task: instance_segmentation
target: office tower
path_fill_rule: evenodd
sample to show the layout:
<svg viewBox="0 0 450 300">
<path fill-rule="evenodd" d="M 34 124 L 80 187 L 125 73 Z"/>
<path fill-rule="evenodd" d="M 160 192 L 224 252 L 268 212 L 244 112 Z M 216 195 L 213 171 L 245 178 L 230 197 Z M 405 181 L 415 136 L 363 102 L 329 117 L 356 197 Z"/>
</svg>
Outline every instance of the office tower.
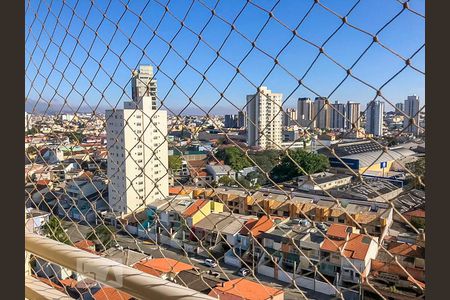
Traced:
<svg viewBox="0 0 450 300">
<path fill-rule="evenodd" d="M 420 113 L 419 115 L 420 106 L 419 97 L 415 95 L 411 95 L 413 96 L 408 96 L 406 100 L 404 102 L 404 113 L 408 116 L 405 116 L 404 121 L 404 125 L 403 125 L 405 129 L 404 132 L 411 133 L 415 135 L 419 135 L 419 127 L 416 125 L 419 125 L 420 119 Z M 410 124 L 410 118 L 414 118 L 415 122 L 415 125 Z"/>
<path fill-rule="evenodd" d="M 395 103 L 396 110 L 394 111 L 398 114 L 402 114 L 400 113 L 404 111 L 404 107 L 403 103 L 397 103 L 396 105 Z"/>
<path fill-rule="evenodd" d="M 133 71 L 132 84 L 132 91 L 133 99 L 124 103 L 124 109 L 106 110 L 108 161 L 107 168 L 107 174 L 110 180 L 109 187 L 109 203 L 113 210 L 117 212 L 129 213 L 136 210 L 141 209 L 154 200 L 163 198 L 168 195 L 168 146 L 166 138 L 167 134 L 167 111 L 156 110 L 157 81 L 153 79 L 153 68 L 149 66 L 140 66 L 139 70 Z"/>
<path fill-rule="evenodd" d="M 361 121 L 360 114 L 360 103 L 352 102 L 348 101 L 347 103 L 346 112 L 346 128 L 348 129 L 352 129 L 352 123 L 355 123 L 355 130 L 357 130 L 360 126 L 360 119 Z"/>
<path fill-rule="evenodd" d="M 341 129 L 345 128 L 346 122 L 346 107 L 344 103 L 340 103 L 337 101 L 333 104 L 332 104 L 330 108 L 331 112 L 331 128 L 337 129 Z"/>
<path fill-rule="evenodd" d="M 224 123 L 224 127 L 227 128 L 236 128 L 238 125 L 238 116 L 236 115 L 225 115 Z"/>
<path fill-rule="evenodd" d="M 383 124 L 384 106 L 384 102 L 377 100 L 378 101 L 373 101 L 368 103 L 366 111 L 366 133 L 368 133 L 372 134 L 376 136 L 381 136 L 383 133 Z"/>
<path fill-rule="evenodd" d="M 331 106 L 326 104 L 327 100 L 327 98 L 323 97 L 316 97 L 314 102 L 314 106 L 313 113 L 314 111 L 313 119 L 315 116 L 316 123 L 316 127 L 322 129 L 326 129 L 331 128 L 331 114 L 332 108 L 330 107 Z"/>
<path fill-rule="evenodd" d="M 282 93 L 274 93 L 263 86 L 259 88 L 259 92 L 253 95 L 247 95 L 247 115 L 248 119 L 247 134 L 247 142 L 249 146 L 254 146 L 259 147 L 262 149 L 279 149 L 282 141 L 282 112 L 281 108 L 282 102 Z"/>
<path fill-rule="evenodd" d="M 239 111 L 238 114 L 238 125 L 237 123 L 238 128 L 246 128 L 247 126 L 247 116 L 246 111 Z"/>
<path fill-rule="evenodd" d="M 313 122 L 313 103 L 311 99 L 309 98 L 299 98 L 297 102 L 297 121 L 300 126 L 305 127 L 309 127 L 314 128 L 315 126 L 315 119 Z"/>
<path fill-rule="evenodd" d="M 297 119 L 297 111 L 293 108 L 289 108 L 281 114 L 283 114 L 283 126 L 287 126 L 294 125 Z"/>
</svg>

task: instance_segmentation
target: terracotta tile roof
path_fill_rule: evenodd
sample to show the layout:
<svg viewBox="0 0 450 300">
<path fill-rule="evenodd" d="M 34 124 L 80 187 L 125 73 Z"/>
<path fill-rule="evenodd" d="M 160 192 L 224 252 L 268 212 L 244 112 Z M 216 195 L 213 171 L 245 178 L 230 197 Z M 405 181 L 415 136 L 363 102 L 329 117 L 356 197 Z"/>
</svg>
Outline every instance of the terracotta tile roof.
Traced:
<svg viewBox="0 0 450 300">
<path fill-rule="evenodd" d="M 93 296 L 94 300 L 130 300 L 134 298 L 130 295 L 124 292 L 118 290 L 111 287 L 107 287 L 105 286 L 96 292 Z"/>
<path fill-rule="evenodd" d="M 351 233 L 348 241 L 345 246 L 344 254 L 346 257 L 360 260 L 364 260 L 368 252 L 371 240 L 369 236 L 361 234 L 359 234 Z"/>
<path fill-rule="evenodd" d="M 345 239 L 350 232 L 352 232 L 352 227 L 350 226 L 345 225 L 341 224 L 333 223 L 329 228 L 326 233 L 327 236 L 332 237 L 338 238 Z"/>
<path fill-rule="evenodd" d="M 388 245 L 388 250 L 391 254 L 396 255 L 407 256 L 414 257 L 425 258 L 425 249 L 417 245 L 410 244 L 404 243 L 394 242 Z"/>
<path fill-rule="evenodd" d="M 405 216 L 420 218 L 425 218 L 425 210 L 421 209 L 418 209 L 414 210 L 404 213 Z"/>
<path fill-rule="evenodd" d="M 169 187 L 169 194 L 172 195 L 186 195 L 193 191 L 182 186 L 175 186 L 173 187 Z"/>
<path fill-rule="evenodd" d="M 339 240 L 329 239 L 325 238 L 321 246 L 320 245 L 320 250 L 322 250 L 332 252 L 339 252 L 339 248 L 342 248 L 344 245 L 346 241 L 344 240 Z"/>
<path fill-rule="evenodd" d="M 95 243 L 93 241 L 87 240 L 82 240 L 75 243 L 74 246 L 78 248 L 95 254 L 96 252 L 93 248 L 95 247 Z"/>
<path fill-rule="evenodd" d="M 260 234 L 265 232 L 272 228 L 274 224 L 274 221 L 270 218 L 269 217 L 265 215 L 258 219 L 256 219 L 248 220 L 244 225 L 240 232 L 241 234 L 246 235 L 250 232 L 254 237 L 258 237 Z"/>
<path fill-rule="evenodd" d="M 414 281 L 423 288 L 425 288 L 425 283 L 420 280 L 425 278 L 425 271 L 416 268 L 404 267 L 406 272 L 396 263 L 382 262 L 384 261 L 377 260 L 372 259 L 371 264 L 371 273 L 376 276 L 380 272 L 395 274 L 400 276 L 407 277 L 408 281 L 414 283 Z"/>
<path fill-rule="evenodd" d="M 133 267 L 151 275 L 158 276 L 162 274 L 171 272 L 177 274 L 182 271 L 196 269 L 197 267 L 169 258 L 153 258 L 155 259 L 143 260 L 137 263 Z"/>
<path fill-rule="evenodd" d="M 202 199 L 198 199 L 198 200 L 188 207 L 182 214 L 183 217 L 191 217 L 207 204 L 209 203 L 209 200 Z"/>
<path fill-rule="evenodd" d="M 206 163 L 206 161 L 204 160 L 189 160 L 188 162 L 187 160 L 187 165 L 191 168 L 201 168 L 205 167 Z"/>
<path fill-rule="evenodd" d="M 370 237 L 363 234 L 351 233 L 347 239 L 334 239 L 330 236 L 328 236 L 328 231 L 327 233 L 328 238 L 326 238 L 320 247 L 321 250 L 326 251 L 333 252 L 337 252 L 341 253 L 344 257 L 360 260 L 364 260 L 368 252 L 371 241 Z M 340 233 L 338 230 L 336 234 Z"/>
<path fill-rule="evenodd" d="M 207 295 L 218 298 L 221 300 L 235 300 L 239 299 L 252 300 L 260 300 L 271 299 L 276 296 L 284 295 L 284 291 L 279 289 L 274 288 L 242 278 L 231 280 L 220 284 L 211 290 L 211 292 Z"/>
</svg>

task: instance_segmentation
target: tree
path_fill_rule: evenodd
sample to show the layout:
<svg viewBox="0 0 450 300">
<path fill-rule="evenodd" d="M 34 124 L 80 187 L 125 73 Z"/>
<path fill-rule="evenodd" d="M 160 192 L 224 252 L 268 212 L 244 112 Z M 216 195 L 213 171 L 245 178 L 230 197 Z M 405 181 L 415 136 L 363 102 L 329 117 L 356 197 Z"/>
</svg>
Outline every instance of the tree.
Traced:
<svg viewBox="0 0 450 300">
<path fill-rule="evenodd" d="M 222 148 L 217 151 L 215 155 L 219 160 L 223 160 L 225 164 L 229 165 L 232 168 L 237 171 L 239 171 L 243 169 L 243 168 L 250 167 L 251 165 L 250 161 L 248 160 L 243 151 L 236 147 L 228 147 L 226 148 Z"/>
<path fill-rule="evenodd" d="M 417 160 L 413 162 L 409 163 L 407 163 L 405 167 L 413 173 L 413 174 L 418 176 L 423 184 L 425 183 L 425 172 L 426 170 L 425 159 L 426 158 L 422 157 Z M 413 178 L 413 183 L 416 188 L 423 188 L 423 187 L 422 183 L 421 185 L 418 178 Z"/>
<path fill-rule="evenodd" d="M 329 161 L 327 157 L 321 154 L 317 154 L 300 149 L 295 150 L 289 150 L 287 155 L 283 157 L 280 164 L 274 167 L 271 173 L 271 178 L 276 182 L 281 182 L 290 180 L 295 177 L 306 174 L 311 174 L 324 171 L 329 167 Z M 298 164 L 302 169 L 299 168 L 296 164 Z"/>
<path fill-rule="evenodd" d="M 24 133 L 27 135 L 32 135 L 36 134 L 40 132 L 39 129 L 40 128 L 34 127 L 31 128 Z"/>
<path fill-rule="evenodd" d="M 112 227 L 109 227 L 105 225 L 101 224 L 95 228 L 87 235 L 87 239 L 92 241 L 96 241 L 100 243 L 106 249 L 110 247 L 112 242 L 113 242 L 116 229 Z"/>
<path fill-rule="evenodd" d="M 169 168 L 173 171 L 181 169 L 182 163 L 182 161 L 181 156 L 172 155 L 168 157 L 168 162 Z"/>
<path fill-rule="evenodd" d="M 412 226 L 413 225 L 416 229 L 425 229 L 425 219 L 421 218 L 413 217 L 410 222 Z"/>
<path fill-rule="evenodd" d="M 232 185 L 236 184 L 235 180 L 234 180 L 228 176 L 223 176 L 219 178 L 218 183 L 222 185 L 228 186 L 232 186 Z"/>
<path fill-rule="evenodd" d="M 57 217 L 51 216 L 48 221 L 44 223 L 43 227 L 43 231 L 46 236 L 52 239 L 66 244 L 71 245 L 72 243 L 69 237 L 62 226 L 59 219 Z"/>
<path fill-rule="evenodd" d="M 84 140 L 85 136 L 83 133 L 79 132 L 72 132 L 68 135 L 69 137 L 70 142 L 73 142 L 80 143 Z"/>
</svg>

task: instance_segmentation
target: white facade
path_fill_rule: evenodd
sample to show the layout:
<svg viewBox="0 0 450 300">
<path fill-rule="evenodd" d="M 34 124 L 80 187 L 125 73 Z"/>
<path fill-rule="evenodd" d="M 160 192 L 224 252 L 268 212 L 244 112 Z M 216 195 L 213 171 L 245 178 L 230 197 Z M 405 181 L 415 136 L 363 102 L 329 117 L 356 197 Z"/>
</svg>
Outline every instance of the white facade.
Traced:
<svg viewBox="0 0 450 300">
<path fill-rule="evenodd" d="M 412 133 L 416 135 L 419 133 L 419 128 L 417 125 L 419 125 L 419 120 L 420 114 L 419 115 L 420 106 L 419 97 L 415 95 L 411 96 L 408 96 L 406 100 L 404 102 L 404 112 L 408 117 L 404 117 L 404 124 L 405 132 Z M 416 125 L 412 125 L 409 126 L 410 118 L 414 118 L 415 122 Z"/>
<path fill-rule="evenodd" d="M 165 198 L 168 194 L 168 144 L 166 139 L 167 133 L 167 111 L 156 110 L 156 81 L 152 79 L 153 75 L 152 66 L 141 66 L 138 71 L 133 72 L 133 101 L 125 102 L 124 109 L 106 111 L 108 156 L 108 169 L 107 173 L 110 180 L 109 189 L 109 203 L 113 210 L 119 212 L 130 213 L 157 199 Z"/>
<path fill-rule="evenodd" d="M 312 117 L 315 118 L 316 122 L 316 127 L 322 129 L 327 129 L 331 128 L 331 113 L 332 109 L 328 103 L 327 105 L 327 98 L 323 97 L 316 97 L 314 103 L 314 107 L 313 111 L 314 113 Z"/>
<path fill-rule="evenodd" d="M 355 123 L 356 128 L 354 129 L 359 129 L 360 125 L 360 103 L 352 102 L 348 101 L 347 103 L 346 110 L 346 126 L 347 130 L 352 128 L 352 124 Z"/>
<path fill-rule="evenodd" d="M 247 142 L 249 146 L 256 146 L 262 149 L 277 149 L 281 146 L 282 138 L 282 118 L 283 114 L 281 109 L 282 103 L 282 93 L 273 93 L 265 87 L 259 87 L 259 92 L 253 95 L 247 95 L 247 115 L 248 119 L 247 134 Z"/>
<path fill-rule="evenodd" d="M 346 111 L 346 107 L 344 103 L 339 103 L 337 100 L 335 103 L 331 105 L 333 107 L 330 107 L 331 111 L 331 128 L 338 129 L 344 129 L 346 124 L 346 118 L 347 116 Z"/>
<path fill-rule="evenodd" d="M 369 103 L 367 109 L 365 113 L 366 115 L 366 123 L 365 130 L 366 128 L 366 133 L 370 133 L 376 136 L 382 136 L 383 132 L 384 108 L 384 102 L 378 101 L 374 101 Z"/>
</svg>

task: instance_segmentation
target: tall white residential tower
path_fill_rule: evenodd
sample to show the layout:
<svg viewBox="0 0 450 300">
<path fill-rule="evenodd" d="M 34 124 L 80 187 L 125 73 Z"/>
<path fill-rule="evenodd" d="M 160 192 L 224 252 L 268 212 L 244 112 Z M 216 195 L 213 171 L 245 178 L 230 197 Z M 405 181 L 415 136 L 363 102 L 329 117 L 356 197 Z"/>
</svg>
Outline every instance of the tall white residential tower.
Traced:
<svg viewBox="0 0 450 300">
<path fill-rule="evenodd" d="M 366 123 L 365 130 L 366 128 L 366 133 L 370 133 L 376 136 L 382 136 L 383 134 L 384 107 L 384 103 L 378 100 L 369 103 L 366 112 L 365 111 L 366 117 Z"/>
<path fill-rule="evenodd" d="M 415 135 L 419 135 L 419 128 L 417 125 L 420 125 L 420 116 L 419 112 L 420 108 L 420 104 L 419 97 L 415 95 L 411 95 L 413 96 L 408 96 L 406 100 L 404 102 L 404 112 L 409 118 L 405 117 L 404 120 L 404 124 L 405 132 L 412 133 Z M 416 125 L 410 125 L 409 127 L 410 121 L 409 117 L 410 118 L 414 118 L 415 123 Z"/>
<path fill-rule="evenodd" d="M 247 126 L 247 142 L 249 146 L 256 146 L 265 149 L 279 149 L 282 141 L 282 121 L 283 113 L 281 108 L 282 104 L 282 93 L 272 93 L 272 91 L 267 89 L 267 87 L 261 86 L 258 93 L 251 95 L 247 95 L 247 115 L 248 119 Z"/>
<path fill-rule="evenodd" d="M 124 109 L 106 110 L 108 159 L 108 165 L 107 174 L 110 180 L 109 187 L 109 203 L 114 211 L 127 213 L 144 208 L 146 204 L 155 200 L 168 196 L 168 144 L 166 139 L 167 131 L 167 112 L 156 109 L 157 82 L 153 78 L 153 68 L 149 66 L 140 66 L 138 70 L 133 71 L 132 86 L 132 101 L 124 102 Z"/>
</svg>

